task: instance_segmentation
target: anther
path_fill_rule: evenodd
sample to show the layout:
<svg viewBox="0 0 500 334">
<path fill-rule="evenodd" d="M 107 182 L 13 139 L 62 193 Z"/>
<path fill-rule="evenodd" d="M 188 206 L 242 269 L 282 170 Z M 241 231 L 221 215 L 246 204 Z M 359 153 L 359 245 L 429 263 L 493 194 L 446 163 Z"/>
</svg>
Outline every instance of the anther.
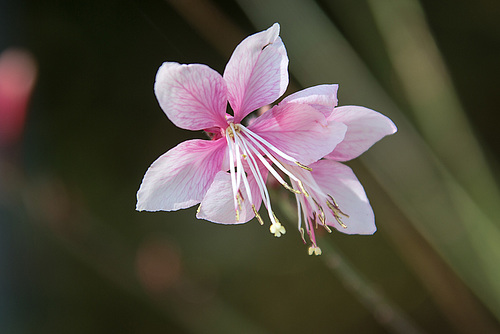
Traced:
<svg viewBox="0 0 500 334">
<path fill-rule="evenodd" d="M 298 184 L 301 190 L 305 197 L 309 197 L 309 195 L 303 186 L 302 182 L 299 179 Z"/>
<path fill-rule="evenodd" d="M 344 224 L 341 219 L 338 215 L 335 215 L 335 218 L 336 220 L 344 229 L 347 228 L 347 225 Z"/>
<path fill-rule="evenodd" d="M 286 189 L 292 192 L 293 193 L 297 194 L 301 194 L 301 192 L 300 191 L 295 189 L 291 187 L 286 183 L 283 183 L 282 186 Z"/>
<path fill-rule="evenodd" d="M 237 201 L 239 209 L 240 210 L 242 210 L 242 206 L 241 203 L 243 199 L 241 195 L 239 194 L 241 193 L 240 190 L 236 196 Z"/>
<path fill-rule="evenodd" d="M 262 225 L 264 224 L 264 223 L 260 215 L 257 211 L 254 204 L 252 204 L 252 208 L 255 215 L 255 216 L 259 222 L 261 226 Z"/>
<path fill-rule="evenodd" d="M 312 199 L 320 212 L 320 215 L 319 213 L 318 217 L 322 225 L 326 225 L 325 218 L 325 214 L 323 209 L 319 203 L 313 198 Z"/>
<path fill-rule="evenodd" d="M 348 226 L 343 223 L 339 214 L 341 214 L 346 217 L 349 218 L 349 215 L 348 215 L 341 211 L 338 205 L 334 199 L 331 195 L 328 195 L 328 196 L 330 200 L 327 200 L 327 205 L 331 210 L 336 220 L 344 229 Z"/>
<path fill-rule="evenodd" d="M 286 233 L 285 227 L 283 226 L 278 222 L 279 223 L 275 223 L 270 226 L 270 232 L 276 237 L 280 237 L 281 235 Z"/>
<path fill-rule="evenodd" d="M 312 171 L 312 168 L 309 167 L 304 165 L 297 161 L 295 161 L 295 165 L 296 164 L 300 167 L 306 170 L 311 171 Z"/>
<path fill-rule="evenodd" d="M 313 254 L 317 256 L 321 255 L 322 253 L 321 249 L 317 246 L 314 245 L 309 247 L 308 252 L 309 255 L 313 255 Z"/>
<path fill-rule="evenodd" d="M 333 197 L 329 194 L 328 193 L 329 200 L 330 198 L 331 203 L 335 210 L 339 212 L 341 214 L 348 218 L 349 218 L 349 215 L 341 211 L 340 207 L 338 205 Z M 328 204 L 328 201 L 327 202 Z"/>
</svg>

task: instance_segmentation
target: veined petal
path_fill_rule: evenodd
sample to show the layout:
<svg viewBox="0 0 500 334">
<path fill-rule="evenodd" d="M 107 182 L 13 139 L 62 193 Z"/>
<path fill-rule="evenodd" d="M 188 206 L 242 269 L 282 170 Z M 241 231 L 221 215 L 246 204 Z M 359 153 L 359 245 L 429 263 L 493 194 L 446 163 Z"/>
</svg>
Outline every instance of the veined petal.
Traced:
<svg viewBox="0 0 500 334">
<path fill-rule="evenodd" d="M 328 118 L 329 121 L 341 122 L 347 125 L 347 131 L 344 140 L 326 157 L 339 161 L 347 161 L 355 158 L 370 148 L 374 144 L 385 136 L 396 133 L 397 129 L 394 123 L 387 117 L 373 110 L 359 106 L 342 106 L 334 109 L 333 113 Z"/>
<path fill-rule="evenodd" d="M 334 227 L 339 231 L 348 234 L 373 234 L 376 230 L 374 214 L 363 187 L 349 167 L 341 163 L 330 160 L 322 160 L 311 165 L 312 171 L 312 175 L 317 185 L 321 188 L 324 193 L 332 196 L 335 200 L 340 210 L 350 217 L 341 216 L 342 222 L 348 227 L 344 228 L 337 223 L 335 218 L 328 208 L 325 198 L 320 203 L 324 208 L 327 224 Z"/>
<path fill-rule="evenodd" d="M 141 211 L 171 211 L 190 207 L 200 202 L 212 183 L 217 172 L 219 172 L 226 154 L 227 143 L 224 139 L 212 141 L 195 139 L 183 142 L 159 157 L 150 167 L 144 177 L 137 195 L 137 203 L 136 210 Z"/>
<path fill-rule="evenodd" d="M 338 84 L 325 84 L 311 87 L 301 90 L 288 96 L 283 99 L 281 103 L 300 103 L 309 105 L 313 107 L 317 110 L 322 112 L 327 118 L 337 105 L 338 101 L 337 98 Z"/>
<path fill-rule="evenodd" d="M 202 202 L 198 213 L 197 218 L 206 220 L 217 223 L 228 224 L 237 224 L 246 223 L 255 216 L 252 206 L 254 204 L 258 212 L 262 202 L 262 198 L 254 176 L 250 172 L 247 176 L 253 201 L 252 203 L 248 200 L 245 185 L 242 183 L 240 187 L 241 201 L 241 208 L 239 211 L 239 219 L 237 222 L 234 206 L 234 201 L 230 173 L 222 171 L 215 176 L 214 182 L 208 190 Z M 263 168 L 259 168 L 265 183 L 267 171 Z"/>
<path fill-rule="evenodd" d="M 227 104 L 227 87 L 221 75 L 206 65 L 198 64 L 192 64 L 188 65 L 171 62 L 165 62 L 158 70 L 154 87 L 155 93 L 161 107 L 169 119 L 177 126 L 184 129 L 193 130 L 200 130 L 212 127 L 224 127 L 227 123 L 224 118 Z"/>
<path fill-rule="evenodd" d="M 245 39 L 237 46 L 225 68 L 224 76 L 228 89 L 228 100 L 234 112 L 235 123 L 239 123 L 244 117 L 254 110 L 277 100 L 285 91 L 288 85 L 288 59 L 286 50 L 279 35 L 279 24 L 275 23 L 273 26 L 266 30 L 250 36 Z"/>
<path fill-rule="evenodd" d="M 327 122 L 325 116 L 314 108 L 306 104 L 294 103 L 281 103 L 257 118 L 252 124 L 248 126 L 248 129 L 262 137 L 281 151 L 296 159 L 299 162 L 303 164 L 309 164 L 318 160 L 333 151 L 337 144 L 343 140 L 347 128 L 343 123 L 337 122 Z"/>
</svg>

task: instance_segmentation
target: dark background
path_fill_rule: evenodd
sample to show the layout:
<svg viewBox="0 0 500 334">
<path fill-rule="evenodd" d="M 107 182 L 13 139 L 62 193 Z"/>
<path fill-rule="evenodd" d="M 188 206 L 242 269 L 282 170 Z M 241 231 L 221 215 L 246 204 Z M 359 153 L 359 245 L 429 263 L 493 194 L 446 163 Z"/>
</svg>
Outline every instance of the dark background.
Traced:
<svg viewBox="0 0 500 334">
<path fill-rule="evenodd" d="M 297 233 L 291 229 L 285 238 L 273 239 L 253 222 L 239 227 L 226 227 L 194 219 L 195 209 L 156 214 L 135 212 L 135 195 L 145 171 L 155 158 L 186 138 L 199 138 L 203 135 L 179 129 L 170 123 L 158 106 L 153 91 L 155 73 L 164 60 L 207 64 L 221 73 L 229 57 L 204 37 L 167 1 L 0 1 L 0 52 L 17 46 L 32 54 L 38 67 L 37 82 L 32 96 L 22 139 L 3 153 L 4 190 L 0 204 L 0 320 L 1 333 L 165 333 L 242 332 L 299 333 L 384 333 L 384 314 L 372 315 L 338 277 L 333 275 L 318 258 L 308 257 Z M 498 83 L 500 51 L 500 5 L 495 1 L 422 1 L 421 5 L 467 115 L 492 166 L 496 167 L 500 155 Z M 425 332 L 440 333 L 459 331 L 433 297 L 436 287 L 422 283 L 383 228 L 384 221 L 378 221 L 379 231 L 372 237 L 333 235 L 328 237 L 365 276 Z M 381 46 L 380 59 L 367 53 L 363 41 L 349 30 L 350 19 L 366 23 L 370 35 L 370 21 L 333 11 L 326 0 L 317 2 L 396 101 L 403 99 L 393 92 Z M 238 4 L 228 0 L 210 2 L 246 36 L 264 28 L 254 27 Z M 475 304 L 484 322 L 500 332 L 496 319 L 440 259 L 443 269 Z M 362 172 L 360 176 L 371 199 L 384 197 Z M 367 17 L 366 6 L 360 2 L 358 15 Z M 220 40 L 237 38 L 230 32 L 216 37 Z M 381 210 L 382 200 L 374 199 L 374 210 Z"/>
</svg>

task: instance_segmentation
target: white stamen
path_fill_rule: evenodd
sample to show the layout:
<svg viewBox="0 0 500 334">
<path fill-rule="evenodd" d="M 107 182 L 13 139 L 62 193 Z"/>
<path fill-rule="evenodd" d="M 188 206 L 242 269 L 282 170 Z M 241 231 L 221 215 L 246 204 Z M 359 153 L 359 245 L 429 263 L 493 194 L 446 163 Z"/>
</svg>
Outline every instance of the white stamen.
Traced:
<svg viewBox="0 0 500 334">
<path fill-rule="evenodd" d="M 281 151 L 271 144 L 266 140 L 258 135 L 249 130 L 241 124 L 241 129 L 242 129 L 244 133 L 249 135 L 249 137 L 252 137 L 266 145 L 268 147 L 277 154 L 286 160 L 288 160 L 295 163 L 297 160 Z"/>
<path fill-rule="evenodd" d="M 249 139 L 274 163 L 279 169 L 293 180 L 298 181 L 300 180 L 283 166 L 267 149 L 263 147 L 259 141 L 251 136 L 248 136 L 248 140 Z M 281 156 L 285 155 L 287 157 L 289 157 L 289 156 L 284 153 L 280 151 L 276 148 L 260 137 L 258 137 L 262 139 L 264 144 L 269 145 L 268 147 L 279 155 Z M 246 130 L 246 134 L 254 135 L 257 136 L 247 129 Z M 295 163 L 297 163 L 298 162 L 294 159 L 290 157 L 292 159 L 291 161 Z M 270 170 L 271 171 L 270 167 L 265 166 Z"/>
<path fill-rule="evenodd" d="M 275 178 L 278 182 L 286 187 L 285 184 L 290 188 L 288 185 L 274 169 L 260 153 L 258 150 L 253 147 L 254 146 L 249 145 L 250 150 L 257 156 L 262 163 Z"/>
<path fill-rule="evenodd" d="M 243 138 L 239 138 L 240 140 L 239 142 L 242 146 L 244 152 L 250 159 L 248 164 L 254 176 L 260 191 L 269 215 L 271 222 L 275 224 L 275 219 L 272 214 L 272 209 L 270 200 L 270 196 L 262 176 L 258 167 L 258 165 L 253 154 L 251 154 L 249 147 L 250 143 L 247 143 Z"/>
<path fill-rule="evenodd" d="M 232 131 L 234 143 L 236 164 L 236 189 L 239 189 L 241 184 L 242 175 L 243 169 L 241 165 L 241 160 L 240 147 L 236 141 L 237 137 L 237 133 L 236 128 L 233 123 L 230 123 L 229 125 Z"/>
<path fill-rule="evenodd" d="M 300 230 L 302 222 L 301 215 L 301 206 L 300 201 L 298 195 L 296 195 L 295 198 L 296 198 L 297 208 L 298 224 L 298 229 Z"/>
<path fill-rule="evenodd" d="M 238 204 L 236 196 L 237 196 L 237 191 L 235 175 L 234 156 L 234 145 L 233 141 L 232 141 L 228 131 L 226 131 L 226 139 L 228 143 L 229 152 L 230 166 L 230 173 L 232 186 L 233 196 L 234 203 L 237 220 L 239 220 Z"/>
<path fill-rule="evenodd" d="M 236 147 L 237 161 L 236 159 L 237 165 L 237 174 L 238 178 L 236 184 L 238 190 L 240 186 L 240 180 L 242 179 L 245 186 L 245 188 L 248 198 L 250 204 L 253 204 L 253 200 L 250 187 L 243 166 L 241 159 L 240 151 L 240 147 L 241 145 L 239 136 L 236 132 L 233 124 L 230 124 L 231 127 L 233 131 Z"/>
</svg>

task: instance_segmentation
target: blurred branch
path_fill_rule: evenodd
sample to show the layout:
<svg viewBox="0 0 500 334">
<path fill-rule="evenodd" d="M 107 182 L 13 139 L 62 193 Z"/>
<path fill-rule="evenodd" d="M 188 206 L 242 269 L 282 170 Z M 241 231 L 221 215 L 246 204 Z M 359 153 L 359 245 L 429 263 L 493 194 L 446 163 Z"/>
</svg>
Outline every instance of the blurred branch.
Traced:
<svg viewBox="0 0 500 334">
<path fill-rule="evenodd" d="M 389 331 L 393 333 L 416 334 L 422 332 L 399 308 L 385 297 L 382 293 L 378 291 L 358 272 L 355 269 L 337 249 L 326 238 L 322 238 L 321 242 L 321 246 L 323 253 L 321 256 L 326 265 L 341 281 L 348 290 L 355 295 L 358 299 L 373 315 L 377 321 Z"/>
<path fill-rule="evenodd" d="M 498 187 L 479 144 L 476 139 L 455 91 L 443 60 L 438 50 L 418 1 L 412 0 L 395 1 L 391 0 L 376 1 L 368 0 L 369 4 L 392 63 L 410 104 L 418 125 L 426 140 L 439 157 L 446 169 L 443 177 L 446 188 L 449 193 L 457 211 L 462 216 L 464 230 L 469 236 L 473 250 L 478 254 L 485 275 L 484 279 L 489 280 L 489 288 L 484 289 L 482 284 L 474 288 L 485 302 L 500 316 L 500 306 L 497 301 L 500 296 L 500 272 L 498 265 L 500 258 L 500 227 L 489 219 L 500 219 L 498 205 L 500 198 Z M 451 262 L 462 273 L 467 270 L 469 264 L 460 257 Z M 490 300 L 493 294 L 496 301 Z"/>
<path fill-rule="evenodd" d="M 394 204 L 389 197 L 373 179 L 365 178 L 363 183 L 369 194 L 376 192 L 377 196 L 371 196 L 371 202 L 374 208 L 380 208 L 376 212 L 378 222 L 383 222 L 383 231 L 378 232 L 388 234 L 399 253 L 415 274 L 422 282 L 441 309 L 442 313 L 448 318 L 450 324 L 457 333 L 493 333 L 498 331 L 498 326 L 493 317 L 473 294 L 435 251 L 429 243 L 417 232 L 404 215 Z M 352 167 L 358 172 L 363 172 L 365 168 L 359 163 Z"/>
<path fill-rule="evenodd" d="M 380 291 L 375 288 L 366 278 L 351 265 L 345 256 L 337 249 L 332 244 L 328 234 L 326 237 L 321 237 L 319 244 L 322 250 L 321 259 L 330 270 L 343 284 L 346 289 L 354 295 L 357 299 L 373 316 L 378 323 L 392 333 L 409 334 L 414 334 L 423 333 L 409 317 Z M 278 203 L 281 213 L 286 217 L 288 221 L 293 221 L 297 219 L 293 213 L 297 211 L 292 206 L 291 201 L 283 196 Z"/>
<path fill-rule="evenodd" d="M 401 83 L 420 131 L 446 167 L 459 181 L 483 211 L 492 218 L 499 217 L 498 206 L 500 195 L 497 185 L 480 146 L 475 136 L 455 91 L 446 67 L 428 27 L 421 7 L 417 0 L 367 0 L 396 74 Z"/>
</svg>

